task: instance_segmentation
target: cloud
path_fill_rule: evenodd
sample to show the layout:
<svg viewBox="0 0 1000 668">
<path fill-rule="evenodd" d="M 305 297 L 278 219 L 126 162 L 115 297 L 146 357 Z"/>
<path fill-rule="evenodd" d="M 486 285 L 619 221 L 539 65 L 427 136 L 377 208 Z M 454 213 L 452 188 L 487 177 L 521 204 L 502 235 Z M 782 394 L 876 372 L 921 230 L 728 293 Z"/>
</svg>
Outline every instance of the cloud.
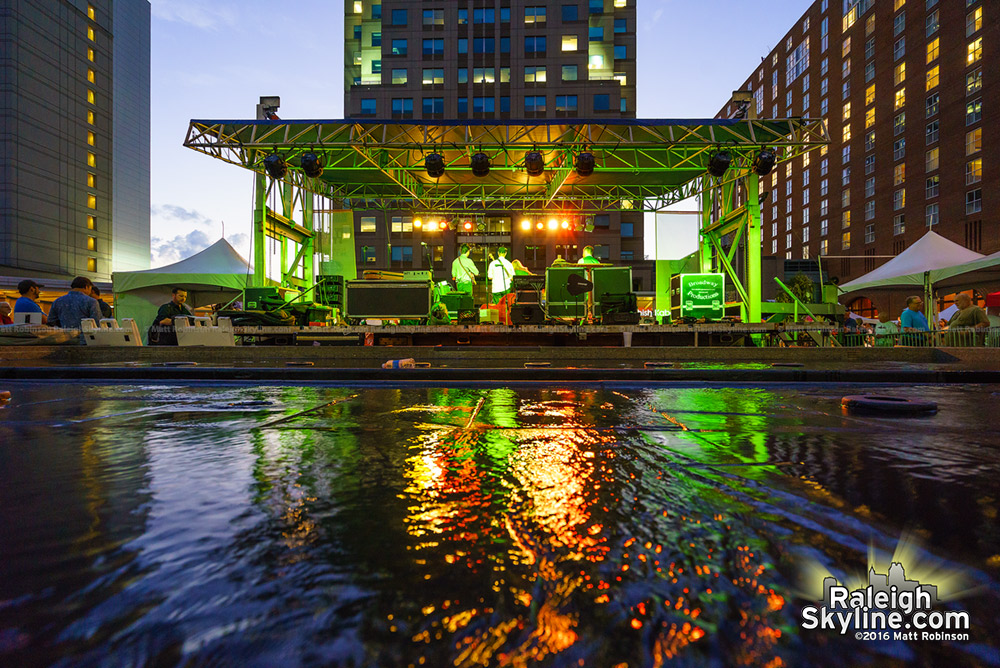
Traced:
<svg viewBox="0 0 1000 668">
<path fill-rule="evenodd" d="M 212 7 L 207 5 L 210 3 L 193 3 L 182 0 L 155 0 L 152 5 L 152 16 L 158 19 L 171 22 L 183 23 L 202 30 L 215 31 L 225 28 L 235 29 L 237 25 L 237 13 L 229 7 Z"/>
<path fill-rule="evenodd" d="M 151 267 L 158 267 L 174 263 L 202 251 L 215 241 L 200 230 L 195 230 L 185 235 L 179 235 L 171 239 L 164 239 L 156 237 L 151 238 Z"/>
<path fill-rule="evenodd" d="M 195 210 L 191 209 L 186 209 L 177 205 L 166 204 L 168 205 L 156 206 L 151 207 L 151 214 L 156 217 L 163 218 L 167 218 L 180 221 L 191 222 L 201 225 L 207 225 L 214 224 L 214 221 Z"/>
</svg>

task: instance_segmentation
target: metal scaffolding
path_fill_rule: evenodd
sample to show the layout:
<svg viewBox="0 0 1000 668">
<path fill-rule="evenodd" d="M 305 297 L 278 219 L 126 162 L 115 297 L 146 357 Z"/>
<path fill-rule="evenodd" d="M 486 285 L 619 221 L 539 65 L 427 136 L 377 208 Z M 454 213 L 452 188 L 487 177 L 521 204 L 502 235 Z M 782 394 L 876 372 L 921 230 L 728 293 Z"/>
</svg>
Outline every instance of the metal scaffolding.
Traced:
<svg viewBox="0 0 1000 668">
<path fill-rule="evenodd" d="M 375 120 L 228 120 L 191 120 L 183 145 L 218 159 L 247 168 L 257 174 L 254 240 L 255 283 L 263 284 L 264 237 L 293 238 L 301 245 L 292 266 L 283 266 L 284 283 L 301 289 L 312 286 L 311 254 L 314 235 L 311 193 L 322 196 L 340 208 L 430 211 L 453 215 L 491 210 L 528 212 L 557 210 L 566 213 L 589 214 L 605 211 L 656 211 L 700 194 L 703 213 L 699 262 L 703 271 L 725 271 L 736 290 L 745 321 L 760 321 L 760 217 L 758 176 L 752 169 L 754 157 L 765 147 L 775 151 L 776 167 L 830 141 L 822 119 L 743 119 L 699 120 L 567 120 L 521 121 L 499 124 L 492 121 L 410 122 Z M 710 177 L 705 170 L 711 156 L 724 149 L 733 160 L 723 177 Z M 545 168 L 540 176 L 529 176 L 524 163 L 527 152 L 542 153 Z M 323 168 L 320 176 L 311 179 L 302 169 L 301 157 L 315 153 Z M 278 180 L 267 175 L 265 158 L 277 154 L 288 168 Z M 487 176 L 473 176 L 470 165 L 473 154 L 486 154 L 491 166 Z M 594 156 L 594 173 L 584 176 L 577 172 L 574 161 L 584 152 Z M 433 153 L 441 156 L 445 170 L 436 179 L 429 174 L 424 160 Z M 283 213 L 276 214 L 266 206 L 268 193 L 279 187 Z M 739 248 L 745 249 L 741 271 L 734 259 Z M 292 211 L 302 211 L 302 224 L 292 222 Z"/>
</svg>

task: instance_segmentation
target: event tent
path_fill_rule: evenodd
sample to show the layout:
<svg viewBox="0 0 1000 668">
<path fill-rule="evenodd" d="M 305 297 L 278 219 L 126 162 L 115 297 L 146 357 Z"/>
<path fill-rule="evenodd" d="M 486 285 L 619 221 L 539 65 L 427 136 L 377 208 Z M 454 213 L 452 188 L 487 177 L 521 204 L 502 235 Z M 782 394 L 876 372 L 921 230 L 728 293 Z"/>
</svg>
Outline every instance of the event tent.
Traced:
<svg viewBox="0 0 1000 668">
<path fill-rule="evenodd" d="M 112 275 L 115 297 L 115 316 L 119 321 L 124 318 L 133 318 L 139 326 L 145 343 L 145 334 L 160 306 L 170 301 L 173 287 L 180 287 L 188 291 L 188 304 L 193 307 L 230 301 L 238 296 L 247 284 L 251 271 L 247 263 L 225 239 L 219 239 L 215 244 L 196 254 L 171 265 L 142 271 L 116 272 Z"/>
<path fill-rule="evenodd" d="M 914 244 L 895 257 L 874 270 L 854 280 L 840 286 L 841 292 L 848 293 L 877 288 L 932 285 L 942 280 L 964 272 L 957 267 L 986 257 L 945 238 L 932 231 L 929 231 Z"/>
</svg>

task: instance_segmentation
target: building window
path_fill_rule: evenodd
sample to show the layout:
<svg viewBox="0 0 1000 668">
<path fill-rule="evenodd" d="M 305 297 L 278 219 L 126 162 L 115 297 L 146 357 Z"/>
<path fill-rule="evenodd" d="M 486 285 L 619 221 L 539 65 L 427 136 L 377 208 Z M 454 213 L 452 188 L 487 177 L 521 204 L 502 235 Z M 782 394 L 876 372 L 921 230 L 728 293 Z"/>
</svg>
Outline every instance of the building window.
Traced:
<svg viewBox="0 0 1000 668">
<path fill-rule="evenodd" d="M 397 85 L 403 85 L 407 83 L 408 73 L 408 69 L 402 68 L 404 69 L 391 69 L 391 78 L 392 84 Z"/>
<path fill-rule="evenodd" d="M 546 96 L 525 96 L 524 101 L 524 109 L 526 113 L 534 113 L 546 111 Z"/>
<path fill-rule="evenodd" d="M 981 212 L 982 210 L 982 189 L 978 189 L 973 191 L 967 192 L 966 199 L 966 214 L 969 215 Z"/>
<path fill-rule="evenodd" d="M 965 146 L 966 156 L 971 155 L 981 150 L 982 148 L 982 128 L 976 128 L 966 134 Z"/>
<path fill-rule="evenodd" d="M 93 209 L 97 209 L 97 203 L 96 196 L 92 194 L 87 194 L 87 204 L 88 208 Z"/>
<path fill-rule="evenodd" d="M 927 118 L 937 114 L 939 110 L 939 105 L 940 97 L 939 93 L 934 93 L 926 98 L 925 110 Z"/>
<path fill-rule="evenodd" d="M 473 113 L 495 113 L 495 101 L 494 97 L 473 97 Z"/>
<path fill-rule="evenodd" d="M 407 55 L 408 48 L 407 47 L 407 39 L 393 39 L 391 42 L 391 51 L 392 55 Z"/>
<path fill-rule="evenodd" d="M 900 13 L 894 17 L 893 26 L 893 32 L 894 36 L 898 36 L 905 31 L 905 11 Z"/>
<path fill-rule="evenodd" d="M 874 224 L 869 224 L 865 226 L 865 244 L 870 244 L 875 242 L 875 228 Z"/>
<path fill-rule="evenodd" d="M 935 65 L 927 71 L 926 78 L 926 90 L 930 90 L 939 85 L 939 75 L 940 69 L 938 65 Z"/>
<path fill-rule="evenodd" d="M 865 156 L 865 172 L 866 176 L 874 173 L 875 169 L 875 155 Z"/>
<path fill-rule="evenodd" d="M 360 217 L 360 222 L 359 233 L 376 233 L 376 218 L 373 216 Z"/>
<path fill-rule="evenodd" d="M 971 65 L 982 59 L 982 39 L 981 37 L 968 44 L 967 51 L 967 65 Z"/>
<path fill-rule="evenodd" d="M 562 48 L 561 46 L 563 52 L 573 52 L 577 51 L 577 43 L 578 39 L 576 35 L 563 35 L 562 38 Z"/>
<path fill-rule="evenodd" d="M 875 216 L 875 201 L 867 201 L 865 204 L 865 220 L 873 220 Z"/>
<path fill-rule="evenodd" d="M 902 85 L 905 81 L 906 75 L 905 62 L 901 62 L 894 69 L 894 85 Z"/>
<path fill-rule="evenodd" d="M 905 158 L 905 137 L 895 140 L 893 146 L 893 158 L 897 161 L 901 160 Z"/>
<path fill-rule="evenodd" d="M 444 99 L 440 97 L 435 97 L 433 98 L 423 98 L 422 105 L 423 115 L 440 115 L 444 113 Z"/>
<path fill-rule="evenodd" d="M 97 272 L 97 259 L 93 257 L 87 257 L 87 272 Z"/>
<path fill-rule="evenodd" d="M 412 266 L 413 262 L 413 250 L 412 246 L 392 246 L 391 253 L 391 266 L 400 267 Z"/>
<path fill-rule="evenodd" d="M 562 7 L 562 22 L 571 22 L 579 20 L 578 4 L 564 4 Z"/>
<path fill-rule="evenodd" d="M 939 147 L 935 147 L 925 152 L 925 171 L 928 172 L 936 170 L 939 168 Z"/>
<path fill-rule="evenodd" d="M 487 67 L 483 68 L 473 68 L 473 83 L 482 84 L 491 84 L 495 83 L 495 68 L 491 67 Z"/>
<path fill-rule="evenodd" d="M 935 143 L 939 140 L 939 121 L 934 120 L 926 125 L 925 143 L 928 145 Z"/>
<path fill-rule="evenodd" d="M 966 175 L 966 185 L 971 185 L 980 182 L 982 179 L 982 158 L 977 158 L 967 162 Z"/>
<path fill-rule="evenodd" d="M 96 37 L 94 28 L 89 26 L 87 28 L 87 34 L 88 40 L 92 41 L 96 41 L 95 38 Z"/>
<path fill-rule="evenodd" d="M 594 111 L 597 112 L 610 111 L 610 96 L 607 94 L 595 94 L 593 99 Z"/>
<path fill-rule="evenodd" d="M 569 111 L 574 112 L 578 110 L 577 95 L 566 95 L 564 96 L 556 96 L 556 111 Z"/>
<path fill-rule="evenodd" d="M 96 251 L 96 241 L 97 243 L 96 237 L 92 236 L 87 236 L 87 243 L 86 241 L 88 251 Z"/>
<path fill-rule="evenodd" d="M 593 26 L 589 28 L 588 35 L 588 42 L 604 42 L 604 27 L 595 27 Z"/>
<path fill-rule="evenodd" d="M 407 9 L 393 9 L 391 13 L 391 25 L 396 26 L 407 26 L 408 20 Z M 376 18 L 374 14 L 372 18 Z M 374 6 L 373 8 L 373 15 L 374 13 Z"/>
<path fill-rule="evenodd" d="M 96 167 L 96 155 L 92 152 L 87 152 L 87 165 L 91 167 Z"/>
<path fill-rule="evenodd" d="M 925 22 L 925 33 L 928 37 L 938 31 L 940 25 L 939 14 L 939 10 L 935 10 L 927 15 Z"/>
<path fill-rule="evenodd" d="M 904 234 L 905 232 L 905 214 L 899 214 L 894 216 L 893 221 L 893 236 Z"/>
<path fill-rule="evenodd" d="M 87 144 L 91 146 L 95 146 L 96 140 L 95 133 L 91 131 L 87 131 Z"/>
<path fill-rule="evenodd" d="M 95 216 L 91 215 L 87 215 L 87 230 L 96 230 L 96 220 Z"/>
<path fill-rule="evenodd" d="M 982 23 L 983 11 L 981 6 L 967 15 L 966 34 L 970 36 L 982 28 Z"/>
<path fill-rule="evenodd" d="M 905 56 L 905 37 L 902 37 L 895 41 L 894 46 L 894 61 L 901 59 Z M 872 66 L 872 75 L 874 75 L 874 66 Z"/>
<path fill-rule="evenodd" d="M 966 95 L 971 95 L 976 93 L 982 89 L 982 68 L 977 68 L 977 69 L 966 75 Z"/>
<path fill-rule="evenodd" d="M 901 163 L 894 166 L 893 175 L 893 182 L 894 186 L 902 185 L 905 181 L 905 163 Z"/>
<path fill-rule="evenodd" d="M 376 100 L 373 98 L 363 98 L 360 102 L 360 115 L 376 115 Z"/>
<path fill-rule="evenodd" d="M 898 189 L 893 194 L 893 206 L 894 210 L 902 210 L 905 206 L 905 189 Z"/>
<path fill-rule="evenodd" d="M 604 14 L 604 4 L 603 0 L 589 0 L 589 10 L 590 14 Z"/>
<path fill-rule="evenodd" d="M 874 197 L 875 191 L 875 177 L 868 177 L 865 182 L 865 197 L 868 198 Z"/>
<path fill-rule="evenodd" d="M 901 88 L 895 92 L 895 98 L 894 109 L 898 110 L 902 109 L 905 105 L 905 88 Z"/>
<path fill-rule="evenodd" d="M 968 103 L 966 109 L 966 125 L 970 125 L 980 121 L 982 118 L 982 100 L 981 98 Z"/>
<path fill-rule="evenodd" d="M 444 51 L 444 39 L 422 39 L 422 51 L 423 55 L 443 55 Z"/>
<path fill-rule="evenodd" d="M 894 135 L 902 134 L 905 130 L 905 111 L 895 116 L 894 121 Z"/>
<path fill-rule="evenodd" d="M 937 203 L 927 204 L 925 211 L 925 222 L 927 227 L 930 228 L 939 223 L 940 220 L 939 215 L 939 204 Z"/>
<path fill-rule="evenodd" d="M 577 81 L 578 77 L 578 65 L 562 65 L 562 81 Z"/>
<path fill-rule="evenodd" d="M 361 251 L 361 259 L 363 264 L 374 264 L 376 261 L 375 249 L 371 247 L 367 246 L 362 246 Z"/>
<path fill-rule="evenodd" d="M 524 70 L 524 81 L 527 83 L 541 83 L 546 82 L 546 66 L 526 66 Z"/>
<path fill-rule="evenodd" d="M 851 235 L 850 231 L 846 231 L 842 233 L 842 250 L 849 250 L 851 247 Z"/>
<path fill-rule="evenodd" d="M 936 197 L 939 195 L 940 187 L 940 176 L 938 173 L 927 178 L 925 184 L 925 199 L 931 199 Z"/>
<path fill-rule="evenodd" d="M 393 118 L 412 118 L 413 112 L 413 102 L 412 98 L 393 98 L 391 104 Z"/>
</svg>

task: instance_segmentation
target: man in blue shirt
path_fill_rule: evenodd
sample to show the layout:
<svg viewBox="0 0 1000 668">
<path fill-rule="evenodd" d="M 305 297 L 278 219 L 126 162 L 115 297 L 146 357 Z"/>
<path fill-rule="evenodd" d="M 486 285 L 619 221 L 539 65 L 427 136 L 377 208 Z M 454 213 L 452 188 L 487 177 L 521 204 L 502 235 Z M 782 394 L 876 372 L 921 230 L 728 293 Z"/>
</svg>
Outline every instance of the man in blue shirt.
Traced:
<svg viewBox="0 0 1000 668">
<path fill-rule="evenodd" d="M 42 313 L 42 324 L 47 324 L 47 318 L 43 311 L 36 301 L 39 297 L 41 285 L 30 279 L 26 279 L 19 282 L 18 286 L 18 290 L 21 296 L 16 300 L 13 313 Z"/>
<path fill-rule="evenodd" d="M 914 332 L 928 332 L 929 328 L 927 320 L 924 314 L 921 310 L 923 306 L 923 301 L 921 297 L 917 296 L 912 296 L 907 298 L 906 303 L 906 307 L 903 311 L 900 318 L 900 324 L 903 332 L 910 332 L 911 334 L 904 334 L 903 339 L 903 345 L 925 345 L 926 341 L 926 336 L 919 334 L 912 334 Z"/>
<path fill-rule="evenodd" d="M 83 277 L 76 277 L 71 284 L 71 291 L 55 300 L 49 310 L 48 325 L 56 327 L 79 329 L 83 318 L 92 318 L 97 324 L 101 318 L 101 312 L 96 300 L 91 296 L 93 285 L 90 279 Z"/>
</svg>

